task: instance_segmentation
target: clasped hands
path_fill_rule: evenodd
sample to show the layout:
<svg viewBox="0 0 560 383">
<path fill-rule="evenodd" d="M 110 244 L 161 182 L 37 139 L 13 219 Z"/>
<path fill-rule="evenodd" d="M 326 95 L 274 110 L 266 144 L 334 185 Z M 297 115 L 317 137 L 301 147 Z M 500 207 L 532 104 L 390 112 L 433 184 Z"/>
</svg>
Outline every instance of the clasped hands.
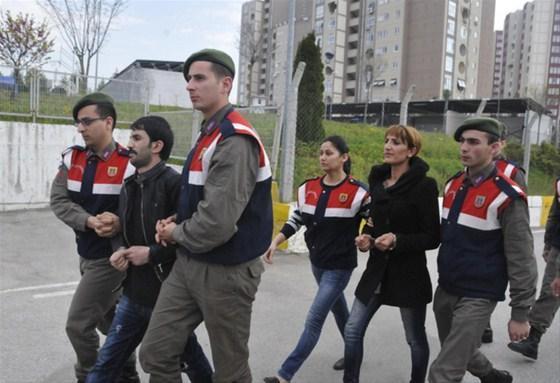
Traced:
<svg viewBox="0 0 560 383">
<path fill-rule="evenodd" d="M 380 235 L 379 237 L 375 238 L 368 234 L 361 234 L 355 238 L 355 243 L 358 248 L 363 252 L 367 251 L 374 247 L 383 252 L 392 249 L 395 243 L 396 239 L 396 235 L 390 232 Z"/>
<path fill-rule="evenodd" d="M 98 236 L 106 238 L 109 238 L 114 236 L 121 231 L 121 226 L 119 218 L 116 214 L 109 212 L 104 212 L 94 216 L 89 216 L 86 223 L 87 227 L 95 231 Z"/>
<path fill-rule="evenodd" d="M 162 245 L 166 247 L 169 244 L 174 244 L 175 242 L 172 236 L 174 230 L 176 226 L 176 216 L 174 215 L 162 220 L 158 220 L 156 224 L 156 232 L 155 239 L 157 243 Z"/>
</svg>

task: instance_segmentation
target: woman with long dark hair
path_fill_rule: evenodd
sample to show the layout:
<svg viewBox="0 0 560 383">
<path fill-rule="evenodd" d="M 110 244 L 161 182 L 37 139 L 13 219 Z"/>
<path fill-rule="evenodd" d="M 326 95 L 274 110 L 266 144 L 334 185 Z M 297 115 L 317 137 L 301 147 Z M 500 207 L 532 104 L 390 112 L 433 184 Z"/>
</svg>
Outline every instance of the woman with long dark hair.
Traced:
<svg viewBox="0 0 560 383">
<path fill-rule="evenodd" d="M 264 378 L 265 383 L 284 383 L 290 381 L 309 355 L 317 343 L 324 323 L 329 311 L 333 313 L 338 328 L 342 336 L 349 312 L 343 292 L 357 263 L 357 253 L 354 240 L 358 232 L 362 218 L 367 218 L 367 208 L 370 201 L 366 186 L 350 176 L 350 162 L 348 146 L 340 136 L 329 136 L 323 142 L 320 148 L 319 159 L 324 175 L 305 181 L 298 189 L 297 207 L 278 235 L 274 239 L 264 257 L 265 262 L 272 263 L 274 253 L 278 246 L 299 230 L 302 226 L 306 226 L 305 239 L 309 250 L 312 272 L 318 285 L 318 290 L 308 313 L 303 332 L 295 348 L 280 367 L 276 376 Z"/>
<path fill-rule="evenodd" d="M 439 241 L 439 225 L 438 192 L 435 180 L 426 176 L 429 167 L 418 155 L 421 148 L 421 137 L 416 128 L 393 124 L 385 132 L 384 163 L 372 167 L 368 180 L 371 195 L 370 216 L 363 234 L 356 238 L 356 244 L 363 251 L 370 251 L 370 257 L 355 293 L 356 297 L 345 330 L 345 362 L 344 383 L 358 383 L 363 355 L 363 340 L 368 324 L 381 305 L 399 306 L 407 341 L 411 350 L 412 368 L 411 383 L 424 383 L 429 359 L 429 349 L 425 329 L 426 305 L 432 300 L 432 288 L 426 262 L 425 250 L 437 248 Z"/>
</svg>

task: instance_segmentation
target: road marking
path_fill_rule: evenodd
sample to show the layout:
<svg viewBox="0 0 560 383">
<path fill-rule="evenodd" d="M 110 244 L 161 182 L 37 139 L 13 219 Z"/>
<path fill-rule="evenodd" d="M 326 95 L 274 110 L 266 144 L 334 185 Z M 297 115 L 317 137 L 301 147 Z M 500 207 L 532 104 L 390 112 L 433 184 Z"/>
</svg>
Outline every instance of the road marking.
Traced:
<svg viewBox="0 0 560 383">
<path fill-rule="evenodd" d="M 39 294 L 35 294 L 31 296 L 35 299 L 37 299 L 48 298 L 61 296 L 72 295 L 74 294 L 75 290 L 67 290 L 65 291 L 60 291 L 49 293 Z"/>
<path fill-rule="evenodd" d="M 71 282 L 63 283 L 48 284 L 44 285 L 30 286 L 10 289 L 0 290 L 0 294 L 4 294 L 11 293 L 29 291 L 46 289 L 55 288 L 73 286 L 77 285 L 80 281 L 75 281 Z"/>
</svg>

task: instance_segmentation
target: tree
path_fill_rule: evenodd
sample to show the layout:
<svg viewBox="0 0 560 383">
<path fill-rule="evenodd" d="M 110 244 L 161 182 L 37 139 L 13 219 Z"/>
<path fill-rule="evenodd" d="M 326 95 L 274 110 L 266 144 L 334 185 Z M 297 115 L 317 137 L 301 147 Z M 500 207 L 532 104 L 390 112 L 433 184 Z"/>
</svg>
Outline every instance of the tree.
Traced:
<svg viewBox="0 0 560 383">
<path fill-rule="evenodd" d="M 107 37 L 112 22 L 124 9 L 126 5 L 126 0 L 37 0 L 42 8 L 55 20 L 65 42 L 70 48 L 79 63 L 79 75 L 88 76 L 90 71 L 91 61 L 99 52 Z M 82 81 L 81 90 L 85 90 L 87 81 Z"/>
<path fill-rule="evenodd" d="M 50 39 L 50 31 L 47 22 L 38 23 L 28 14 L 18 13 L 15 17 L 8 11 L 0 14 L 0 61 L 14 67 L 15 86 L 12 94 L 14 97 L 17 92 L 17 85 L 20 79 L 21 73 L 21 69 L 31 65 L 40 66 L 49 59 L 48 54 L 53 51 L 54 39 Z"/>
<path fill-rule="evenodd" d="M 297 49 L 295 59 L 294 72 L 298 63 L 302 61 L 306 63 L 306 67 L 299 86 L 298 97 L 298 113 L 297 120 L 296 137 L 300 140 L 307 142 L 317 142 L 324 138 L 325 134 L 324 128 L 322 124 L 324 109 L 323 97 L 324 87 L 323 65 L 321 59 L 321 53 L 320 49 L 315 43 L 315 37 L 314 33 L 309 33 L 300 43 Z"/>
<path fill-rule="evenodd" d="M 244 80 L 246 81 L 245 86 L 245 103 L 250 106 L 252 101 L 253 75 L 253 71 L 254 65 L 261 56 L 262 51 L 261 50 L 265 34 L 259 32 L 256 28 L 256 23 L 244 23 L 241 27 L 239 41 L 239 49 L 241 57 L 246 60 L 247 66 L 247 74 Z"/>
</svg>

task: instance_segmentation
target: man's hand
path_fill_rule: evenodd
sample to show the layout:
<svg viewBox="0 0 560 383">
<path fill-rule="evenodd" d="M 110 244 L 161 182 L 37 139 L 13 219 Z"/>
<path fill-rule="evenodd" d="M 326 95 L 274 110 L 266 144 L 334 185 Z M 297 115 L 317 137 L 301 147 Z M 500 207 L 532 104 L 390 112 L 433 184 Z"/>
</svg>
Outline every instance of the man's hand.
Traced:
<svg viewBox="0 0 560 383">
<path fill-rule="evenodd" d="M 560 297 L 560 276 L 558 276 L 552 281 L 551 285 L 552 295 L 558 298 Z"/>
<path fill-rule="evenodd" d="M 551 248 L 550 244 L 545 244 L 542 255 L 545 262 L 547 262 L 549 261 L 549 257 Z"/>
<path fill-rule="evenodd" d="M 125 252 L 125 257 L 129 262 L 135 266 L 140 266 L 148 263 L 149 259 L 149 246 L 130 246 Z"/>
<path fill-rule="evenodd" d="M 368 234 L 361 234 L 355 238 L 355 243 L 359 250 L 363 252 L 368 251 L 371 247 L 372 241 L 373 243 L 373 238 Z"/>
<path fill-rule="evenodd" d="M 109 238 L 114 236 L 121 231 L 121 227 L 119 217 L 113 213 L 108 212 L 104 212 L 96 216 L 98 222 L 95 226 L 94 229 L 97 235 L 105 238 Z"/>
<path fill-rule="evenodd" d="M 155 238 L 157 243 L 164 245 L 162 246 L 166 246 L 169 244 L 173 244 L 175 243 L 173 239 L 172 234 L 176 226 L 177 226 L 174 220 L 170 220 L 171 217 L 164 220 L 158 220 L 156 224 L 156 234 Z"/>
<path fill-rule="evenodd" d="M 528 321 L 520 322 L 511 319 L 508 323 L 508 329 L 510 340 L 513 342 L 517 342 L 523 340 L 527 338 L 529 334 L 530 326 Z"/>
<path fill-rule="evenodd" d="M 273 241 L 270 246 L 262 257 L 265 262 L 269 264 L 273 264 L 273 257 L 275 252 L 277 248 L 277 246 L 274 241 Z"/>
<path fill-rule="evenodd" d="M 129 262 L 126 258 L 125 255 L 127 250 L 124 248 L 120 248 L 120 249 L 113 253 L 110 258 L 110 262 L 112 266 L 116 269 L 120 271 L 124 271 L 128 268 Z"/>
</svg>

